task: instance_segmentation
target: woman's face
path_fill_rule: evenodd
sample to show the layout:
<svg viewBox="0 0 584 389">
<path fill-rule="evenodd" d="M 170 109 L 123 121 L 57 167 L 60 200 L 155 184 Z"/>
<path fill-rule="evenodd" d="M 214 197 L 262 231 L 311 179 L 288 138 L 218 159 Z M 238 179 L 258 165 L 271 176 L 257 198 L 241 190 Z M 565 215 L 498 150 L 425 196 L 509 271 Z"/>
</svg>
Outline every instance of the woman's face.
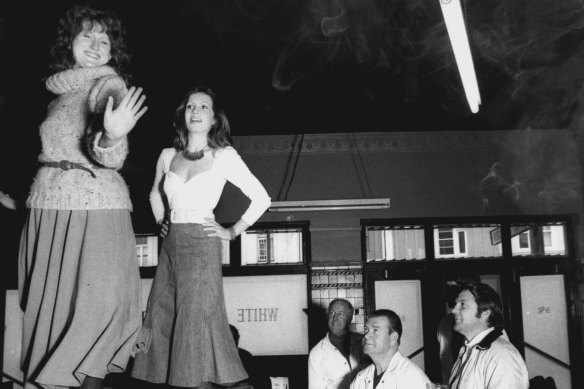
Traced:
<svg viewBox="0 0 584 389">
<path fill-rule="evenodd" d="M 185 108 L 185 123 L 190 133 L 202 133 L 207 134 L 215 122 L 215 114 L 213 108 L 213 102 L 210 96 L 201 92 L 196 92 L 198 93 L 191 94 Z"/>
<path fill-rule="evenodd" d="M 108 63 L 111 58 L 111 45 L 110 40 L 103 27 L 99 24 L 95 23 L 91 28 L 90 22 L 84 22 L 83 29 L 74 39 L 72 45 L 73 56 L 75 60 L 75 68 L 86 68 L 102 66 Z"/>
</svg>

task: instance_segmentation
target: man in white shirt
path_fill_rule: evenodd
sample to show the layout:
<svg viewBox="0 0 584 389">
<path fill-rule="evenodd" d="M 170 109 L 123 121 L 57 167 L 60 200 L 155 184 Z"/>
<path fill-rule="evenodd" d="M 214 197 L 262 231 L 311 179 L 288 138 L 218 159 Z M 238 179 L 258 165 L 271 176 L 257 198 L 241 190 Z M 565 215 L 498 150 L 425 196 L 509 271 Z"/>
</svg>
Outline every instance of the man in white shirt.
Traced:
<svg viewBox="0 0 584 389">
<path fill-rule="evenodd" d="M 348 389 L 354 376 L 360 366 L 363 357 L 362 350 L 362 335 L 350 332 L 349 328 L 353 315 L 353 306 L 346 299 L 334 299 L 328 306 L 328 332 L 323 339 L 312 348 L 309 355 L 308 366 L 309 389 Z"/>
<path fill-rule="evenodd" d="M 374 312 L 370 315 L 365 325 L 365 332 L 363 344 L 363 352 L 371 357 L 373 364 L 358 373 L 349 389 L 426 389 L 432 385 L 424 372 L 418 365 L 401 355 L 398 349 L 402 332 L 402 325 L 401 320 L 397 314 L 390 310 L 382 309 Z"/>
<path fill-rule="evenodd" d="M 510 342 L 503 329 L 503 317 L 498 294 L 489 286 L 484 283 L 463 283 L 453 311 L 455 320 L 454 329 L 465 337 L 465 342 L 453 367 L 450 378 L 449 385 L 450 389 L 527 389 L 529 385 L 529 379 L 526 365 L 520 353 Z"/>
</svg>

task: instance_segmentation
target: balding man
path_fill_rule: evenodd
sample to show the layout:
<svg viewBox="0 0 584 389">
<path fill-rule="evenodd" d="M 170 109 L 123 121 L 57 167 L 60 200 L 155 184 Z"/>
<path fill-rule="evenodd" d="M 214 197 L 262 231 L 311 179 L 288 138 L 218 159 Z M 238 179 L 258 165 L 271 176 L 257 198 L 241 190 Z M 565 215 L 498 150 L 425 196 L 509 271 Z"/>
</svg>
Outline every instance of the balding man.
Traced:
<svg viewBox="0 0 584 389">
<path fill-rule="evenodd" d="M 363 358 L 362 349 L 362 335 L 350 332 L 349 328 L 353 315 L 353 305 L 345 299 L 335 299 L 329 304 L 328 313 L 328 326 L 329 330 L 325 337 L 311 349 L 309 356 L 308 367 L 309 389 L 348 389 L 353 378 L 361 364 Z"/>
</svg>

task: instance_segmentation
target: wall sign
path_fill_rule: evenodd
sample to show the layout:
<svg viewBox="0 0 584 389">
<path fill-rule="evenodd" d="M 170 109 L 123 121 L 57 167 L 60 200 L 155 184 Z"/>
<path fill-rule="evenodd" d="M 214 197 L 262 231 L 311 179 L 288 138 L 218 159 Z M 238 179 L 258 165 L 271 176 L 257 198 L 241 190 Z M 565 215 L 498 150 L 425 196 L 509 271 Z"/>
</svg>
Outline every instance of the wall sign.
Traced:
<svg viewBox="0 0 584 389">
<path fill-rule="evenodd" d="M 226 306 L 229 323 L 238 329 L 240 336 L 239 346 L 255 355 L 295 355 L 308 354 L 308 334 L 307 315 L 304 311 L 307 307 L 307 279 L 305 274 L 299 275 L 278 275 L 227 277 L 223 278 Z"/>
</svg>

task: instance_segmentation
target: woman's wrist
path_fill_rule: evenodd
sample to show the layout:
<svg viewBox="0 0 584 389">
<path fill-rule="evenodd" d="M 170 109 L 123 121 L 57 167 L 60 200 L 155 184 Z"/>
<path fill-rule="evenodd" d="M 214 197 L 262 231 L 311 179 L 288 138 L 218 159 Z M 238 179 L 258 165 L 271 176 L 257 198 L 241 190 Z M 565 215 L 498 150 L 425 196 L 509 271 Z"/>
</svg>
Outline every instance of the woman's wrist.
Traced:
<svg viewBox="0 0 584 389">
<path fill-rule="evenodd" d="M 229 233 L 231 242 L 232 241 L 235 240 L 237 236 L 234 225 L 233 225 L 227 229 Z"/>
<path fill-rule="evenodd" d="M 103 148 L 107 148 L 112 147 L 118 144 L 123 137 L 118 137 L 112 136 L 106 131 L 108 130 L 104 130 L 100 139 L 98 143 L 99 147 Z"/>
</svg>

